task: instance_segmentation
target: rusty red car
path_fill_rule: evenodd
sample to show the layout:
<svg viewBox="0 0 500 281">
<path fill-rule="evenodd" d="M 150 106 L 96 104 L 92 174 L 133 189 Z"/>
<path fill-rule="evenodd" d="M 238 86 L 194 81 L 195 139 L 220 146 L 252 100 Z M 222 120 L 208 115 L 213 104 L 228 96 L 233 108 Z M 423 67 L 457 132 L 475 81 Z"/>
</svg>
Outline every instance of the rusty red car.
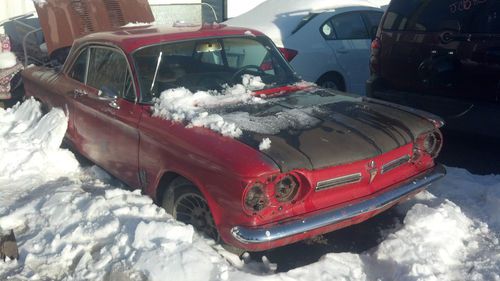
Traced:
<svg viewBox="0 0 500 281">
<path fill-rule="evenodd" d="M 213 25 L 171 27 L 150 25 L 137 25 L 84 35 L 75 40 L 62 67 L 32 66 L 22 72 L 26 95 L 37 99 L 48 109 L 55 107 L 63 108 L 69 117 L 66 139 L 74 149 L 134 189 L 140 189 L 179 220 L 190 224 L 210 238 L 237 249 L 260 251 L 288 244 L 364 221 L 427 188 L 447 172 L 434 160 L 442 147 L 441 120 L 434 115 L 389 103 L 321 88 L 316 85 L 302 82 L 294 73 L 280 52 L 266 36 L 255 30 Z"/>
</svg>

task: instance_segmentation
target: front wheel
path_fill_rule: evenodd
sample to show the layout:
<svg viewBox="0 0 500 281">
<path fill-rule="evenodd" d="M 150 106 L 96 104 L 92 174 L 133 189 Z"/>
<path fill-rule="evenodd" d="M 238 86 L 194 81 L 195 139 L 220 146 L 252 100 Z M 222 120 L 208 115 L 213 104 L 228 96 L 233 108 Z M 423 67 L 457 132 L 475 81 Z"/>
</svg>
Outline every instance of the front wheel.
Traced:
<svg viewBox="0 0 500 281">
<path fill-rule="evenodd" d="M 182 178 L 180 178 L 173 181 L 169 188 L 170 192 L 166 192 L 162 200 L 162 207 L 177 220 L 193 226 L 197 232 L 202 234 L 206 237 L 214 240 L 221 245 L 227 250 L 240 256 L 245 252 L 244 250 L 227 244 L 221 239 L 212 215 L 206 200 L 196 187 L 190 182 Z"/>
<path fill-rule="evenodd" d="M 162 200 L 162 207 L 177 220 L 191 225 L 200 233 L 218 242 L 220 241 L 220 237 L 216 228 L 213 218 L 206 201 L 203 196 L 193 184 L 186 180 L 182 179 L 176 179 L 171 184 L 169 190 L 173 192 L 166 192 Z"/>
</svg>

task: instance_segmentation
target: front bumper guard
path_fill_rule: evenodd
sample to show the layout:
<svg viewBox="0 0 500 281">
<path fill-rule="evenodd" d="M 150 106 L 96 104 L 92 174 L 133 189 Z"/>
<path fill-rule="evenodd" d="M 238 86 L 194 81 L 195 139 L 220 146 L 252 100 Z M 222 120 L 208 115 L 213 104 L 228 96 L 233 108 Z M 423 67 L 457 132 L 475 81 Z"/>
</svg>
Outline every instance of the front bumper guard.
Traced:
<svg viewBox="0 0 500 281">
<path fill-rule="evenodd" d="M 252 227 L 236 226 L 231 229 L 232 236 L 240 242 L 246 244 L 258 244 L 271 242 L 324 227 L 334 225 L 367 213 L 382 209 L 398 202 L 410 194 L 424 190 L 432 183 L 446 175 L 446 169 L 440 164 L 416 176 L 394 185 L 394 186 L 387 191 L 375 194 L 365 200 L 336 209 L 305 217 L 266 227 Z"/>
</svg>

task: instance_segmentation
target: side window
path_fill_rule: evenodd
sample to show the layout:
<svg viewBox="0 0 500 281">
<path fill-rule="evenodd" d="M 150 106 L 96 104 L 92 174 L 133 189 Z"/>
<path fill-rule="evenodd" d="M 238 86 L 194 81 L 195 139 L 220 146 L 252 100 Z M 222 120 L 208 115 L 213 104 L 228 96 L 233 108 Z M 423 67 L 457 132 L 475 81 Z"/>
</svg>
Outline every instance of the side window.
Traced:
<svg viewBox="0 0 500 281">
<path fill-rule="evenodd" d="M 88 72 L 87 83 L 90 86 L 102 91 L 105 91 L 109 94 L 133 100 L 135 99 L 135 95 L 133 91 L 132 83 L 128 69 L 125 57 L 120 53 L 111 49 L 95 47 L 90 49 L 90 60 Z"/>
<path fill-rule="evenodd" d="M 372 37 L 375 36 L 376 31 L 381 20 L 383 14 L 382 12 L 372 11 L 365 11 L 367 12 L 363 12 L 363 15 L 369 32 Z"/>
<path fill-rule="evenodd" d="M 80 53 L 80 54 L 74 63 L 71 70 L 70 71 L 69 76 L 74 79 L 82 83 L 86 83 L 86 70 L 88 54 L 88 49 L 87 49 Z"/>
<path fill-rule="evenodd" d="M 335 16 L 322 26 L 321 32 L 326 39 L 349 40 L 356 39 L 369 39 L 370 37 L 362 18 L 361 14 L 356 12 L 352 12 Z"/>
</svg>

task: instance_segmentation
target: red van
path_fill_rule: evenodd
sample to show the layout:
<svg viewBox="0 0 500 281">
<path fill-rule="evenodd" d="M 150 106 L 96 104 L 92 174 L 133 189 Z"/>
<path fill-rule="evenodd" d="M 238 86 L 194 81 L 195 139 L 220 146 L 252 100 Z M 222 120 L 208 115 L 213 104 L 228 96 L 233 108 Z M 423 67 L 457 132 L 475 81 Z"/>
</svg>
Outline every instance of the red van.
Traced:
<svg viewBox="0 0 500 281">
<path fill-rule="evenodd" d="M 500 0 L 392 0 L 382 19 L 375 38 L 372 43 L 372 52 L 370 60 L 371 77 L 367 82 L 367 95 L 373 97 L 414 107 L 432 112 L 443 117 L 448 124 L 447 128 L 481 135 L 500 137 Z"/>
</svg>

